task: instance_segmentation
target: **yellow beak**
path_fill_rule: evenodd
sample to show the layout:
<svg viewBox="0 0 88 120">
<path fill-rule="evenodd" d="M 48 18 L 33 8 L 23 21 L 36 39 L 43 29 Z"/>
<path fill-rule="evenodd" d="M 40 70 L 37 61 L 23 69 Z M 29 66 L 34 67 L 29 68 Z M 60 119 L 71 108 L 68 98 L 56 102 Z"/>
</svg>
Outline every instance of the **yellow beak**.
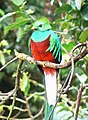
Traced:
<svg viewBox="0 0 88 120">
<path fill-rule="evenodd" d="M 30 29 L 35 30 L 34 26 Z"/>
</svg>

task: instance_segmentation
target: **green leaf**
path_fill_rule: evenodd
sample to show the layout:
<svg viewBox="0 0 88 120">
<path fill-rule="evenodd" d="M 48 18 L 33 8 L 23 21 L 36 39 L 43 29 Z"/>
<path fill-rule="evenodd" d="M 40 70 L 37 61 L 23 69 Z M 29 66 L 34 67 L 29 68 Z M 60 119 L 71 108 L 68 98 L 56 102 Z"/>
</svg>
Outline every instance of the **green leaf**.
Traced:
<svg viewBox="0 0 88 120">
<path fill-rule="evenodd" d="M 75 0 L 75 4 L 78 10 L 80 10 L 81 9 L 81 5 L 83 1 L 84 0 Z"/>
<path fill-rule="evenodd" d="M 12 50 L 4 49 L 3 48 L 3 53 L 5 53 L 9 55 L 10 55 L 11 51 Z"/>
<path fill-rule="evenodd" d="M 80 13 L 83 19 L 88 21 L 88 4 L 84 4 L 86 5 L 83 5 L 81 9 L 81 13 Z"/>
<path fill-rule="evenodd" d="M 5 63 L 5 57 L 2 51 L 0 49 L 0 61 L 3 66 Z"/>
<path fill-rule="evenodd" d="M 10 44 L 6 41 L 8 40 L 3 39 L 0 43 L 0 47 L 2 46 L 5 47 L 3 46 L 8 46 Z"/>
<path fill-rule="evenodd" d="M 80 34 L 79 38 L 81 42 L 85 42 L 87 40 L 88 36 L 88 27 L 86 28 L 85 28 L 83 32 Z"/>
<path fill-rule="evenodd" d="M 26 25 L 26 26 L 22 31 L 21 29 L 18 33 L 18 36 L 16 41 L 19 42 L 31 29 L 32 25 Z"/>
<path fill-rule="evenodd" d="M 24 0 L 11 0 L 15 5 L 19 6 L 23 4 Z"/>
<path fill-rule="evenodd" d="M 62 44 L 62 46 L 68 51 L 66 52 L 70 52 L 72 48 L 76 45 L 75 42 L 71 41 L 72 42 Z"/>
<path fill-rule="evenodd" d="M 29 74 L 24 72 L 23 75 L 22 79 L 20 83 L 20 88 L 22 92 L 23 90 L 24 94 L 26 94 L 27 95 L 30 88 L 29 76 L 28 78 L 27 74 Z"/>
<path fill-rule="evenodd" d="M 61 26 L 62 29 L 67 29 L 69 27 L 70 23 L 69 21 L 64 21 Z"/>
<path fill-rule="evenodd" d="M 0 114 L 2 112 L 5 105 L 1 105 L 0 108 Z"/>
<path fill-rule="evenodd" d="M 20 17 L 15 20 L 17 21 L 13 23 L 8 26 L 5 27 L 4 32 L 5 36 L 7 34 L 9 30 L 17 29 L 18 28 L 24 25 L 29 22 L 29 20 L 31 19 L 27 18 Z"/>
<path fill-rule="evenodd" d="M 5 14 L 5 12 L 1 9 L 0 8 L 0 13 L 3 17 Z"/>
<path fill-rule="evenodd" d="M 67 12 L 71 10 L 73 8 L 68 4 L 64 4 L 60 7 L 58 7 L 55 11 L 56 14 L 59 14 Z"/>
</svg>

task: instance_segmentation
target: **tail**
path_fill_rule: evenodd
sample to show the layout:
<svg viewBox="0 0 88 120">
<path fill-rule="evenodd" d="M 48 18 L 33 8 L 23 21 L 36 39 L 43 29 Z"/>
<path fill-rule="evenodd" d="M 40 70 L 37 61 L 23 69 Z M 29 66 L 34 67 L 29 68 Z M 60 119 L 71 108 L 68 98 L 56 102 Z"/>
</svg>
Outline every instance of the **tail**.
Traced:
<svg viewBox="0 0 88 120">
<path fill-rule="evenodd" d="M 46 93 L 46 97 L 45 110 L 45 119 L 43 120 L 48 120 L 48 118 L 52 110 L 55 105 L 57 96 L 57 88 L 56 75 L 56 71 L 55 69 L 53 74 L 49 73 L 45 73 L 44 71 L 45 77 L 45 81 Z M 54 118 L 53 113 L 50 119 L 51 120 L 55 119 Z"/>
</svg>

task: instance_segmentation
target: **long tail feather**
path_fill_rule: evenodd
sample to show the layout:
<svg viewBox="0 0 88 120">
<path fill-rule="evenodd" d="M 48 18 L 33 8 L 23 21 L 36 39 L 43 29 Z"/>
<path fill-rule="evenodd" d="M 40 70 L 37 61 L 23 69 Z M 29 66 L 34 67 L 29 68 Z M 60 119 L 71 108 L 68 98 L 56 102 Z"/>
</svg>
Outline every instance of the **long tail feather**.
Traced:
<svg viewBox="0 0 88 120">
<path fill-rule="evenodd" d="M 48 102 L 46 100 L 45 105 L 45 119 L 43 120 L 48 120 L 50 114 L 54 106 L 49 106 Z M 53 120 L 53 115 L 51 115 L 50 120 Z"/>
<path fill-rule="evenodd" d="M 45 114 L 45 120 L 47 120 L 51 111 L 53 110 L 51 109 L 55 106 L 57 95 L 57 88 L 56 75 L 56 70 L 53 74 L 49 73 L 46 74 L 47 73 L 43 73 L 45 74 L 45 81 L 46 93 L 46 101 Z M 53 115 L 52 115 L 50 120 L 53 120 Z"/>
</svg>

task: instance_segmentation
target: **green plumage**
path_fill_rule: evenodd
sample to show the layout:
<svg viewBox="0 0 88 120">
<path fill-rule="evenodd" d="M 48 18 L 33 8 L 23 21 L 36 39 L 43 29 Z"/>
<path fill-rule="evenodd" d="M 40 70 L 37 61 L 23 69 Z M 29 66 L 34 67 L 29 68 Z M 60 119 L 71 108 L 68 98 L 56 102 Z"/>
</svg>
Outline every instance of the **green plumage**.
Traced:
<svg viewBox="0 0 88 120">
<path fill-rule="evenodd" d="M 47 48 L 46 53 L 48 51 L 52 52 L 52 53 L 54 56 L 56 60 L 57 58 L 57 62 L 60 62 L 62 54 L 61 49 L 60 40 L 56 34 L 51 30 L 42 31 L 38 30 L 32 33 L 34 34 L 32 34 L 31 39 L 32 39 L 36 42 L 40 42 L 45 40 L 46 39 L 50 36 L 50 45 L 48 49 Z M 41 37 L 40 38 L 40 36 L 41 36 Z"/>
<path fill-rule="evenodd" d="M 52 52 L 53 56 L 54 54 L 55 60 L 56 58 L 58 63 L 59 62 L 60 64 L 62 54 L 60 42 L 60 40 L 56 34 L 52 31 L 50 39 L 50 45 L 48 49 L 46 50 Z"/>
<path fill-rule="evenodd" d="M 49 118 L 49 114 L 50 114 L 54 106 L 49 106 L 48 102 L 46 100 L 45 105 L 45 119 L 43 120 L 47 120 Z M 54 116 L 52 115 L 50 119 L 51 120 L 53 120 Z"/>
</svg>

